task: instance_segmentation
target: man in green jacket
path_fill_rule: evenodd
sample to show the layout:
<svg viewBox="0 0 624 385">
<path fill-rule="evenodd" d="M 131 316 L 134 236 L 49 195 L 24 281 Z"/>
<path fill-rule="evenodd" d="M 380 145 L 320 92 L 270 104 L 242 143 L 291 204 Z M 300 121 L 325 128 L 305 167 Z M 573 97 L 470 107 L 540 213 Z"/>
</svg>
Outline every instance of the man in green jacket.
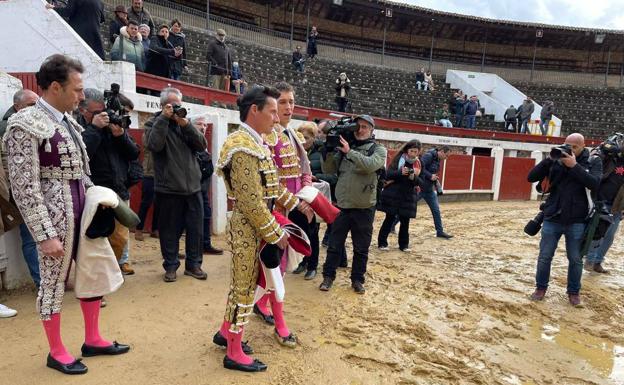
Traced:
<svg viewBox="0 0 624 385">
<path fill-rule="evenodd" d="M 378 171 L 384 168 L 387 155 L 387 149 L 374 141 L 373 131 L 375 124 L 373 118 L 367 115 L 362 115 L 355 118 L 358 127 L 354 134 L 356 140 L 350 143 L 341 137 L 340 141 L 341 145 L 334 154 L 328 154 L 324 163 L 324 172 L 329 173 L 337 172 L 338 176 L 335 192 L 338 206 L 342 211 L 333 224 L 325 263 L 323 267 L 323 282 L 320 286 L 320 290 L 328 291 L 331 287 L 336 276 L 336 270 L 340 263 L 341 255 L 349 231 L 351 231 L 354 252 L 351 276 L 352 286 L 356 293 L 361 294 L 365 292 L 364 283 L 367 264 L 369 247 L 371 242 L 377 197 Z"/>
<path fill-rule="evenodd" d="M 142 37 L 139 31 L 139 27 L 134 20 L 129 20 L 128 26 L 120 28 L 120 34 L 116 39 L 111 50 L 111 59 L 115 61 L 126 61 L 135 64 L 136 71 L 143 72 L 145 67 L 145 54 L 142 42 Z"/>
</svg>

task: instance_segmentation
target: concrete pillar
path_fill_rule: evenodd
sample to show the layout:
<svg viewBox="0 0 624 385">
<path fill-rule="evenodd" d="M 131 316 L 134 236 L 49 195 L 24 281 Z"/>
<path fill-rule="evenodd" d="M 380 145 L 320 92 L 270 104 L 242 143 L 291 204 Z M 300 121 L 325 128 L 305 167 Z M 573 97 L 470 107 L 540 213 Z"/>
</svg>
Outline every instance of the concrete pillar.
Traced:
<svg viewBox="0 0 624 385">
<path fill-rule="evenodd" d="M 493 182 L 492 184 L 494 193 L 493 196 L 493 200 L 498 201 L 499 199 L 501 183 L 503 164 L 504 154 L 504 150 L 500 147 L 496 147 L 492 149 L 491 155 L 494 159 L 494 167 Z"/>
<path fill-rule="evenodd" d="M 212 219 L 212 234 L 221 234 L 225 233 L 227 222 L 227 194 L 225 184 L 223 179 L 215 176 L 211 180 L 211 197 Z M 219 157 L 220 151 L 228 134 L 228 121 L 226 117 L 219 114 L 207 114 L 206 117 L 208 122 L 212 124 L 212 144 L 210 150 L 215 168 Z"/>
<path fill-rule="evenodd" d="M 535 164 L 537 164 L 541 161 L 543 160 L 543 154 L 540 150 L 535 150 L 531 152 L 531 158 L 535 159 Z M 533 200 L 537 200 L 538 196 L 538 191 L 537 193 L 536 187 L 537 183 L 533 183 L 533 186 L 531 191 L 531 195 L 530 199 Z"/>
</svg>

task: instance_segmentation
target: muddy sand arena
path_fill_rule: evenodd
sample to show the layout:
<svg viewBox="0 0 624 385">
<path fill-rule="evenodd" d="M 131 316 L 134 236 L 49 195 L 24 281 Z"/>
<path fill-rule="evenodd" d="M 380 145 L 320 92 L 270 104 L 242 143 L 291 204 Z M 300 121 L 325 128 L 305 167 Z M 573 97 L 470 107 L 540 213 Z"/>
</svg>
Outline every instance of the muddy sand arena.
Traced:
<svg viewBox="0 0 624 385">
<path fill-rule="evenodd" d="M 138 274 L 127 277 L 125 285 L 108 299 L 101 320 L 103 336 L 130 344 L 133 350 L 125 356 L 85 358 L 90 371 L 84 376 L 70 377 L 44 367 L 48 345 L 35 311 L 33 290 L 1 294 L 0 302 L 20 311 L 17 317 L 0 320 L 0 385 L 143 384 L 326 384 L 349 385 L 397 384 L 624 384 L 623 260 L 624 248 L 620 232 L 606 262 L 610 275 L 584 272 L 582 295 L 584 308 L 569 307 L 565 290 L 567 262 L 562 243 L 555 258 L 549 291 L 544 303 L 534 303 L 527 299 L 533 288 L 539 237 L 530 237 L 521 232 L 525 222 L 536 214 L 537 202 L 443 203 L 442 212 L 447 230 L 456 236 L 451 242 L 435 238 L 431 217 L 426 205 L 419 204 L 419 217 L 411 223 L 411 253 L 399 252 L 395 235 L 389 238 L 391 251 L 377 251 L 375 231 L 369 262 L 365 296 L 353 293 L 346 269 L 341 269 L 333 289 L 327 293 L 318 290 L 322 276 L 306 282 L 302 276 L 287 274 L 286 318 L 301 343 L 296 349 L 282 347 L 273 339 L 271 327 L 254 317 L 245 334 L 256 351 L 255 355 L 269 365 L 268 372 L 251 375 L 222 368 L 223 351 L 212 344 L 212 336 L 222 321 L 229 281 L 229 255 L 204 257 L 203 267 L 209 274 L 208 281 L 198 281 L 179 273 L 177 283 L 163 283 L 158 241 L 132 242 L 132 262 Z M 77 355 L 83 340 L 82 318 L 78 302 L 69 294 L 65 300 L 62 331 L 67 348 Z M 217 246 L 226 247 L 225 237 L 218 237 Z M 376 231 L 384 214 L 377 213 Z M 321 249 L 321 263 L 325 258 L 325 249 Z"/>
</svg>

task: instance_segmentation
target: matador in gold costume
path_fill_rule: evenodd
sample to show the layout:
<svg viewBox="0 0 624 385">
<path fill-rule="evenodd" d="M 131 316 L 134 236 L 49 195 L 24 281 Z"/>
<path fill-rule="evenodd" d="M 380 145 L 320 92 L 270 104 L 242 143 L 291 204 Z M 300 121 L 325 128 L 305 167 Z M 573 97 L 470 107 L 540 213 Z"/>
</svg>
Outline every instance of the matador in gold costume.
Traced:
<svg viewBox="0 0 624 385">
<path fill-rule="evenodd" d="M 224 368 L 253 372 L 266 370 L 267 366 L 262 362 L 247 355 L 253 352 L 247 344 L 242 342 L 243 330 L 252 312 L 255 289 L 260 269 L 259 263 L 258 250 L 262 241 L 285 249 L 288 244 L 288 237 L 280 227 L 271 213 L 274 207 L 289 211 L 295 209 L 299 204 L 299 200 L 278 182 L 277 171 L 268 148 L 264 146 L 261 134 L 271 132 L 273 126 L 278 119 L 276 99 L 280 93 L 274 89 L 266 87 L 254 87 L 238 99 L 242 124 L 238 130 L 228 136 L 221 151 L 217 166 L 217 174 L 224 178 L 229 198 L 235 202 L 229 225 L 232 259 L 231 281 L 224 321 L 219 332 L 214 337 L 213 342 L 222 346 L 227 344 L 227 353 L 224 359 Z"/>
</svg>

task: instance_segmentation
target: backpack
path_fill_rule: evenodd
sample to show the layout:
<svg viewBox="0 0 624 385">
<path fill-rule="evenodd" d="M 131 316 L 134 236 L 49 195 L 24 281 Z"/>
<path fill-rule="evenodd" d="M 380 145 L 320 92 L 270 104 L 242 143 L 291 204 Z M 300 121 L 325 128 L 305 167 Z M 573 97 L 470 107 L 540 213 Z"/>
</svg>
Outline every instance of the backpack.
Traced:
<svg viewBox="0 0 624 385">
<path fill-rule="evenodd" d="M 376 171 L 377 176 L 376 197 L 377 204 L 380 204 L 381 194 L 384 187 L 386 176 L 386 170 L 385 166 L 383 166 Z M 375 150 L 378 145 L 377 143 L 373 142 L 372 146 L 367 150 L 367 156 L 371 156 L 374 154 Z"/>
</svg>

